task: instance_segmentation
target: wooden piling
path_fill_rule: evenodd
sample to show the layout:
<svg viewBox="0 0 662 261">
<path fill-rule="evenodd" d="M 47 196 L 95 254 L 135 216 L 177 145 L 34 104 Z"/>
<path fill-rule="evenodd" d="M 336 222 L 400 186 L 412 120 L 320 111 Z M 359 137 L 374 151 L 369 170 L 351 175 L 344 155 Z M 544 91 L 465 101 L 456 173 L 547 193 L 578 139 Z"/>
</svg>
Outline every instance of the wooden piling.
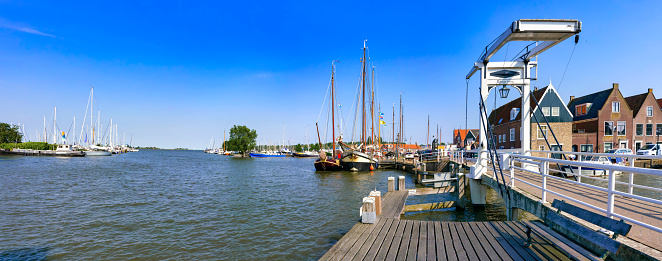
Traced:
<svg viewBox="0 0 662 261">
<path fill-rule="evenodd" d="M 398 179 L 399 177 L 398 184 L 398 190 L 405 190 L 405 176 L 399 176 Z"/>
<path fill-rule="evenodd" d="M 379 191 L 371 191 L 369 194 L 369 196 L 374 198 L 375 202 L 375 210 L 377 216 L 381 215 L 381 208 L 382 210 L 381 201 L 381 192 Z"/>
<path fill-rule="evenodd" d="M 395 191 L 395 177 L 388 177 L 388 192 L 390 192 Z"/>
</svg>

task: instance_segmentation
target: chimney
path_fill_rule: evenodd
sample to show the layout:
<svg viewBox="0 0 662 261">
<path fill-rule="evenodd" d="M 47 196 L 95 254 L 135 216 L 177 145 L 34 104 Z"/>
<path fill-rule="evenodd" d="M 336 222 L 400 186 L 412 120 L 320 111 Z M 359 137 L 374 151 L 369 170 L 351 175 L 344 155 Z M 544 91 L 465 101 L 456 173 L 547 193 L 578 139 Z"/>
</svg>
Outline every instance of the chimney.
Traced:
<svg viewBox="0 0 662 261">
<path fill-rule="evenodd" d="M 534 91 L 537 91 L 538 90 L 538 86 L 535 86 L 534 89 Z"/>
<path fill-rule="evenodd" d="M 618 89 L 619 88 L 619 84 L 617 83 L 613 83 L 613 89 Z"/>
<path fill-rule="evenodd" d="M 575 96 L 570 96 L 570 100 L 568 101 L 571 101 L 575 99 Z"/>
<path fill-rule="evenodd" d="M 648 88 L 648 93 L 652 93 L 653 89 L 652 88 Z"/>
</svg>

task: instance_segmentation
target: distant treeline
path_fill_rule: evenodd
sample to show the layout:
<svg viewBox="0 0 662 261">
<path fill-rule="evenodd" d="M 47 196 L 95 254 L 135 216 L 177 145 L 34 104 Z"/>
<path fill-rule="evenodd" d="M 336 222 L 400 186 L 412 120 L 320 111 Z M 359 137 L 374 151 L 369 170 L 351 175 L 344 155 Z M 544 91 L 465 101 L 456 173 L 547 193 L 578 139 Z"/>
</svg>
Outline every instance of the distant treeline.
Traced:
<svg viewBox="0 0 662 261">
<path fill-rule="evenodd" d="M 4 143 L 0 144 L 0 148 L 10 150 L 14 148 L 24 149 L 41 150 L 54 150 L 56 149 L 56 145 L 47 143 L 45 142 L 26 142 L 24 143 Z"/>
</svg>

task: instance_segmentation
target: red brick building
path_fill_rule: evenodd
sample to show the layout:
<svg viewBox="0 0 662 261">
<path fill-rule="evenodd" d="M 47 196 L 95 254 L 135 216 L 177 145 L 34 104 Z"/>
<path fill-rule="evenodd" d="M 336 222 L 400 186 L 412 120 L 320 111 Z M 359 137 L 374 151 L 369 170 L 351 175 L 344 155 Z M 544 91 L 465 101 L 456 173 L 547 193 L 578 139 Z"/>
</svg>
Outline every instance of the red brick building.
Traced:
<svg viewBox="0 0 662 261">
<path fill-rule="evenodd" d="M 659 138 L 657 134 L 657 129 L 662 129 L 662 110 L 651 89 L 649 87 L 648 92 L 624 98 L 633 112 L 633 123 L 631 126 L 632 130 L 630 138 L 634 141 L 632 148 L 635 152 L 640 148 L 647 144 L 654 144 L 658 142 Z"/>
</svg>

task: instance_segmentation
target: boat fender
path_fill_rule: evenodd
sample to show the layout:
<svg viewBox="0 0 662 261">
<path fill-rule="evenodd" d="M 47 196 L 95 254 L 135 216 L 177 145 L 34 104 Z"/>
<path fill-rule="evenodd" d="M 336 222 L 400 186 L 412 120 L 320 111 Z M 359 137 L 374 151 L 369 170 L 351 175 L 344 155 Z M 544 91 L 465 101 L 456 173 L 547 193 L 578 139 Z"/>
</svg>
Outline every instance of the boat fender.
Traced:
<svg viewBox="0 0 662 261">
<path fill-rule="evenodd" d="M 370 165 L 370 170 L 373 171 L 374 170 L 374 166 L 372 165 Z"/>
</svg>

